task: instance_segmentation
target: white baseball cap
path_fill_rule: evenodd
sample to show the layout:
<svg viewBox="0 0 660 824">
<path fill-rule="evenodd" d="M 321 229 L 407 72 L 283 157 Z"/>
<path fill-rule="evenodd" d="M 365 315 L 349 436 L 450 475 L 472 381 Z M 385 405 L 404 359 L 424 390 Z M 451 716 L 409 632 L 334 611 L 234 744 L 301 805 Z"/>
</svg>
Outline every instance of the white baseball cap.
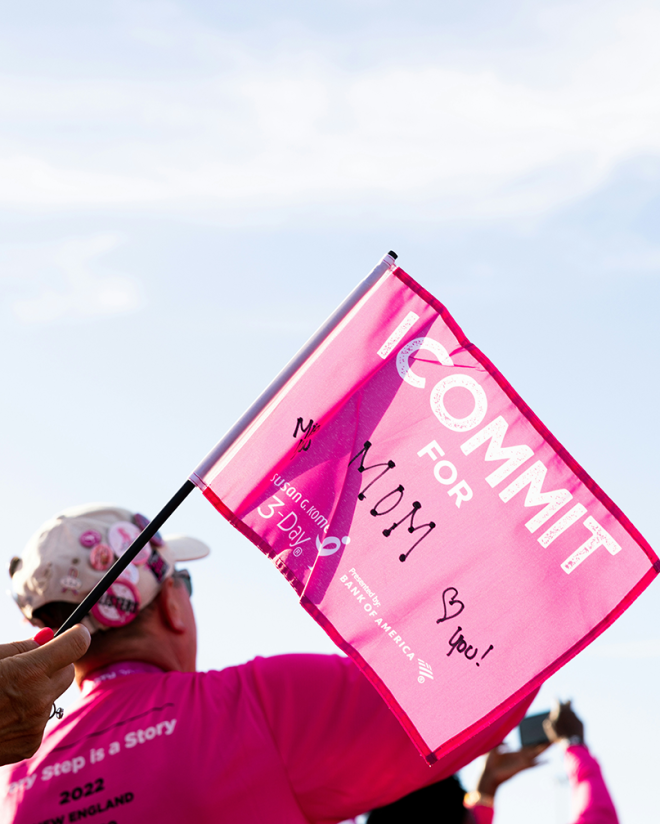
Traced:
<svg viewBox="0 0 660 824">
<path fill-rule="evenodd" d="M 102 503 L 93 503 L 66 509 L 42 525 L 28 542 L 21 556 L 13 557 L 9 566 L 14 600 L 28 620 L 35 624 L 34 612 L 44 605 L 56 602 L 79 604 L 101 579 L 109 567 L 120 557 L 149 522 L 144 516 L 116 506 Z M 209 555 L 210 547 L 198 540 L 184 535 L 169 535 L 162 537 L 158 532 L 110 587 L 83 621 L 90 631 L 105 630 L 130 623 L 156 596 L 164 580 L 174 575 L 176 562 L 199 559 Z"/>
</svg>

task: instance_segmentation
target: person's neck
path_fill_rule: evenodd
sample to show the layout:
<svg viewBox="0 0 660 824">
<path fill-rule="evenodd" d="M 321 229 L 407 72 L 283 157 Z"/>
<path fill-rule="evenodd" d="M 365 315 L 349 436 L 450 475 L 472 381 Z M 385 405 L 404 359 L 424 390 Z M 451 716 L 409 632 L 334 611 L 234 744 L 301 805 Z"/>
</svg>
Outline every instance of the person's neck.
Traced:
<svg viewBox="0 0 660 824">
<path fill-rule="evenodd" d="M 148 638 L 125 639 L 121 644 L 113 644 L 107 649 L 102 649 L 96 654 L 93 649 L 75 664 L 75 678 L 79 688 L 85 678 L 95 671 L 119 662 L 137 661 L 155 666 L 164 671 L 185 671 L 189 670 L 176 643 L 172 643 L 170 638 L 165 637 L 160 639 Z"/>
</svg>

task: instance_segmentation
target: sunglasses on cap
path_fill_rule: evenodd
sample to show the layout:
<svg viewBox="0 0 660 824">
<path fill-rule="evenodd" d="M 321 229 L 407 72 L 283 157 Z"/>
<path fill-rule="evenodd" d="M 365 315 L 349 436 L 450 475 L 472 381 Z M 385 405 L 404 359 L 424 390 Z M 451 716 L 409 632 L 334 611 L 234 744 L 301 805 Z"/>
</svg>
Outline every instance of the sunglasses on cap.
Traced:
<svg viewBox="0 0 660 824">
<path fill-rule="evenodd" d="M 192 595 L 192 585 L 190 573 L 186 568 L 181 570 L 175 570 L 173 574 L 174 579 L 182 581 L 188 593 L 189 597 L 193 596 Z"/>
</svg>

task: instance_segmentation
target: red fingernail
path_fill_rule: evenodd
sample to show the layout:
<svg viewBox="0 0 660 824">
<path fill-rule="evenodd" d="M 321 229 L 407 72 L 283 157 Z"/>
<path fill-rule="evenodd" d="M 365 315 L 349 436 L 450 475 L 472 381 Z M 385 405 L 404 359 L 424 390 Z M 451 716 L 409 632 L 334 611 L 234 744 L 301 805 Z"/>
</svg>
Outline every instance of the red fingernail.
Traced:
<svg viewBox="0 0 660 824">
<path fill-rule="evenodd" d="M 54 632 L 51 628 L 47 627 L 43 628 L 35 635 L 33 640 L 40 646 L 42 646 L 53 639 L 54 635 Z"/>
</svg>

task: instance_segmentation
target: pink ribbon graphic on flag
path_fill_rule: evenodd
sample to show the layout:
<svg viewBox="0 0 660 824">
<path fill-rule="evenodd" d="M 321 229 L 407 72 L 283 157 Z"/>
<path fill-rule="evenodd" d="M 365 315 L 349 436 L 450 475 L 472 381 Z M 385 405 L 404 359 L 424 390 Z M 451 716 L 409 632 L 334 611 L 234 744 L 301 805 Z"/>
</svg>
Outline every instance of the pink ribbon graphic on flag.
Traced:
<svg viewBox="0 0 660 824">
<path fill-rule="evenodd" d="M 428 760 L 444 755 L 498 719 L 595 638 L 624 611 L 659 572 L 658 558 L 639 532 L 552 435 L 482 352 L 469 342 L 446 308 L 386 256 L 351 305 L 330 323 L 252 416 L 239 424 L 190 477 L 215 507 L 272 559 L 300 595 L 303 606 L 374 683 Z"/>
</svg>

